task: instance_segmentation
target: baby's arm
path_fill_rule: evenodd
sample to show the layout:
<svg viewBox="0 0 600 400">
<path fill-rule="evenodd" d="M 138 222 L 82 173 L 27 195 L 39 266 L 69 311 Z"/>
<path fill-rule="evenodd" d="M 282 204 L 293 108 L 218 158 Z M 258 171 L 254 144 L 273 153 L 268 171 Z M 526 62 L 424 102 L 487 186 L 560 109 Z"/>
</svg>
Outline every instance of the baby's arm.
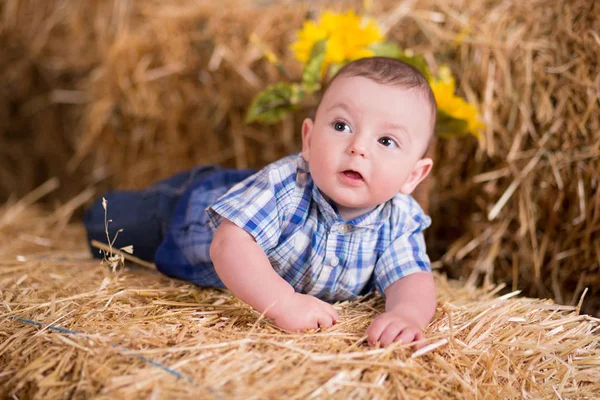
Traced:
<svg viewBox="0 0 600 400">
<path fill-rule="evenodd" d="M 385 289 L 386 304 L 384 313 L 377 317 L 367 329 L 368 343 L 374 346 L 378 341 L 384 347 L 395 341 L 400 340 L 404 343 L 409 343 L 424 338 L 422 331 L 429 323 L 433 317 L 436 307 L 436 292 L 432 274 L 428 272 L 417 272 L 397 280 Z"/>
<path fill-rule="evenodd" d="M 338 314 L 331 305 L 312 296 L 295 293 L 294 288 L 275 272 L 264 252 L 251 235 L 227 219 L 223 219 L 216 231 L 210 249 L 210 255 L 217 273 L 224 284 L 233 294 L 269 318 L 273 319 L 278 326 L 289 331 L 299 331 L 321 327 L 330 327 L 338 318 Z"/>
</svg>

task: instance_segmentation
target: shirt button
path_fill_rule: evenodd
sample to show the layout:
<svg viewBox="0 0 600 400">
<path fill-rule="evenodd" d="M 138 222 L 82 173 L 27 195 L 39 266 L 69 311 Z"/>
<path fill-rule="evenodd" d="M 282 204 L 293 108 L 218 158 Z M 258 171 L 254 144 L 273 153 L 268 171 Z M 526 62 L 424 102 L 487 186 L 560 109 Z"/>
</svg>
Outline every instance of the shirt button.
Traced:
<svg viewBox="0 0 600 400">
<path fill-rule="evenodd" d="M 331 259 L 331 265 L 332 267 L 336 267 L 339 263 L 339 258 L 335 256 L 334 255 Z"/>
<path fill-rule="evenodd" d="M 339 229 L 339 230 L 341 233 L 345 233 L 349 231 L 350 230 L 350 226 L 348 225 L 341 225 Z"/>
</svg>

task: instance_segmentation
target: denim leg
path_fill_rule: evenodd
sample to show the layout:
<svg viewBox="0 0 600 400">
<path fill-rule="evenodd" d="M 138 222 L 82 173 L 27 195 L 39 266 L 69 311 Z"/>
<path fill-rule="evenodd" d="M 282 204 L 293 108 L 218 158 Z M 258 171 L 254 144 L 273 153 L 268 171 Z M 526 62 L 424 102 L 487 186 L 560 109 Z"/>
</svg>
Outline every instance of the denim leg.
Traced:
<svg viewBox="0 0 600 400">
<path fill-rule="evenodd" d="M 147 196 L 143 191 L 114 191 L 102 195 L 107 201 L 106 219 L 108 222 L 108 237 L 113 241 L 112 246 L 118 249 L 132 244 L 134 251 L 133 255 L 152 262 L 154 251 L 160 242 L 160 220 L 157 215 L 159 209 L 158 202 L 158 195 Z M 87 232 L 88 239 L 92 253 L 96 257 L 101 258 L 102 254 L 99 250 L 91 246 L 91 241 L 96 240 L 103 243 L 108 243 L 105 221 L 105 212 L 102 206 L 102 200 L 100 197 L 85 213 L 83 222 Z"/>
<path fill-rule="evenodd" d="M 107 199 L 107 208 L 106 219 L 113 221 L 108 223 L 108 233 L 111 240 L 115 240 L 112 247 L 119 248 L 132 244 L 135 257 L 154 262 L 154 255 L 162 240 L 168 224 L 179 199 L 189 186 L 208 177 L 213 173 L 220 170 L 220 167 L 208 166 L 195 168 L 175 175 L 157 183 L 146 189 L 135 191 L 115 191 L 106 193 L 103 197 Z M 87 232 L 88 241 L 95 240 L 108 244 L 105 223 L 105 211 L 102 205 L 101 197 L 85 213 L 83 222 Z M 93 255 L 98 258 L 102 257 L 99 251 L 90 245 Z"/>
</svg>

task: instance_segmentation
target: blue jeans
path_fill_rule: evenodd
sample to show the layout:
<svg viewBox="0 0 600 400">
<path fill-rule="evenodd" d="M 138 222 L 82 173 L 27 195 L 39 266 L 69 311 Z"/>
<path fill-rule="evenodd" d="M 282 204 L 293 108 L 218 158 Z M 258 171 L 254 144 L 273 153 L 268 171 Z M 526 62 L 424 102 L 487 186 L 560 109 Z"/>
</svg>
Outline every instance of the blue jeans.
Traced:
<svg viewBox="0 0 600 400">
<path fill-rule="evenodd" d="M 103 197 L 107 200 L 107 207 L 106 220 L 113 220 L 108 225 L 108 237 L 115 242 L 111 245 L 118 249 L 125 246 L 134 245 L 134 256 L 153 263 L 155 253 L 163 239 L 168 224 L 180 198 L 187 188 L 207 178 L 214 173 L 223 170 L 216 166 L 201 166 L 175 175 L 152 186 L 138 191 L 114 191 L 106 193 Z M 92 253 L 95 257 L 103 258 L 98 249 L 91 246 L 91 239 L 107 244 L 108 242 L 105 226 L 105 211 L 102 205 L 101 197 L 86 211 L 83 221 Z"/>
</svg>

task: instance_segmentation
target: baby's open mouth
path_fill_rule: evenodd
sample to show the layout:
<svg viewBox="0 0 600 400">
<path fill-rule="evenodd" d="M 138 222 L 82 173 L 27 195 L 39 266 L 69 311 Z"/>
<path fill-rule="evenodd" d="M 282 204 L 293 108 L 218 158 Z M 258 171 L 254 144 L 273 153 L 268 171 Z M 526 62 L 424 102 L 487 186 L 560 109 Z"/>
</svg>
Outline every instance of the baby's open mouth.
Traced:
<svg viewBox="0 0 600 400">
<path fill-rule="evenodd" d="M 351 170 L 346 170 L 342 172 L 345 176 L 351 179 L 358 180 L 364 180 L 362 176 L 359 172 Z"/>
</svg>

